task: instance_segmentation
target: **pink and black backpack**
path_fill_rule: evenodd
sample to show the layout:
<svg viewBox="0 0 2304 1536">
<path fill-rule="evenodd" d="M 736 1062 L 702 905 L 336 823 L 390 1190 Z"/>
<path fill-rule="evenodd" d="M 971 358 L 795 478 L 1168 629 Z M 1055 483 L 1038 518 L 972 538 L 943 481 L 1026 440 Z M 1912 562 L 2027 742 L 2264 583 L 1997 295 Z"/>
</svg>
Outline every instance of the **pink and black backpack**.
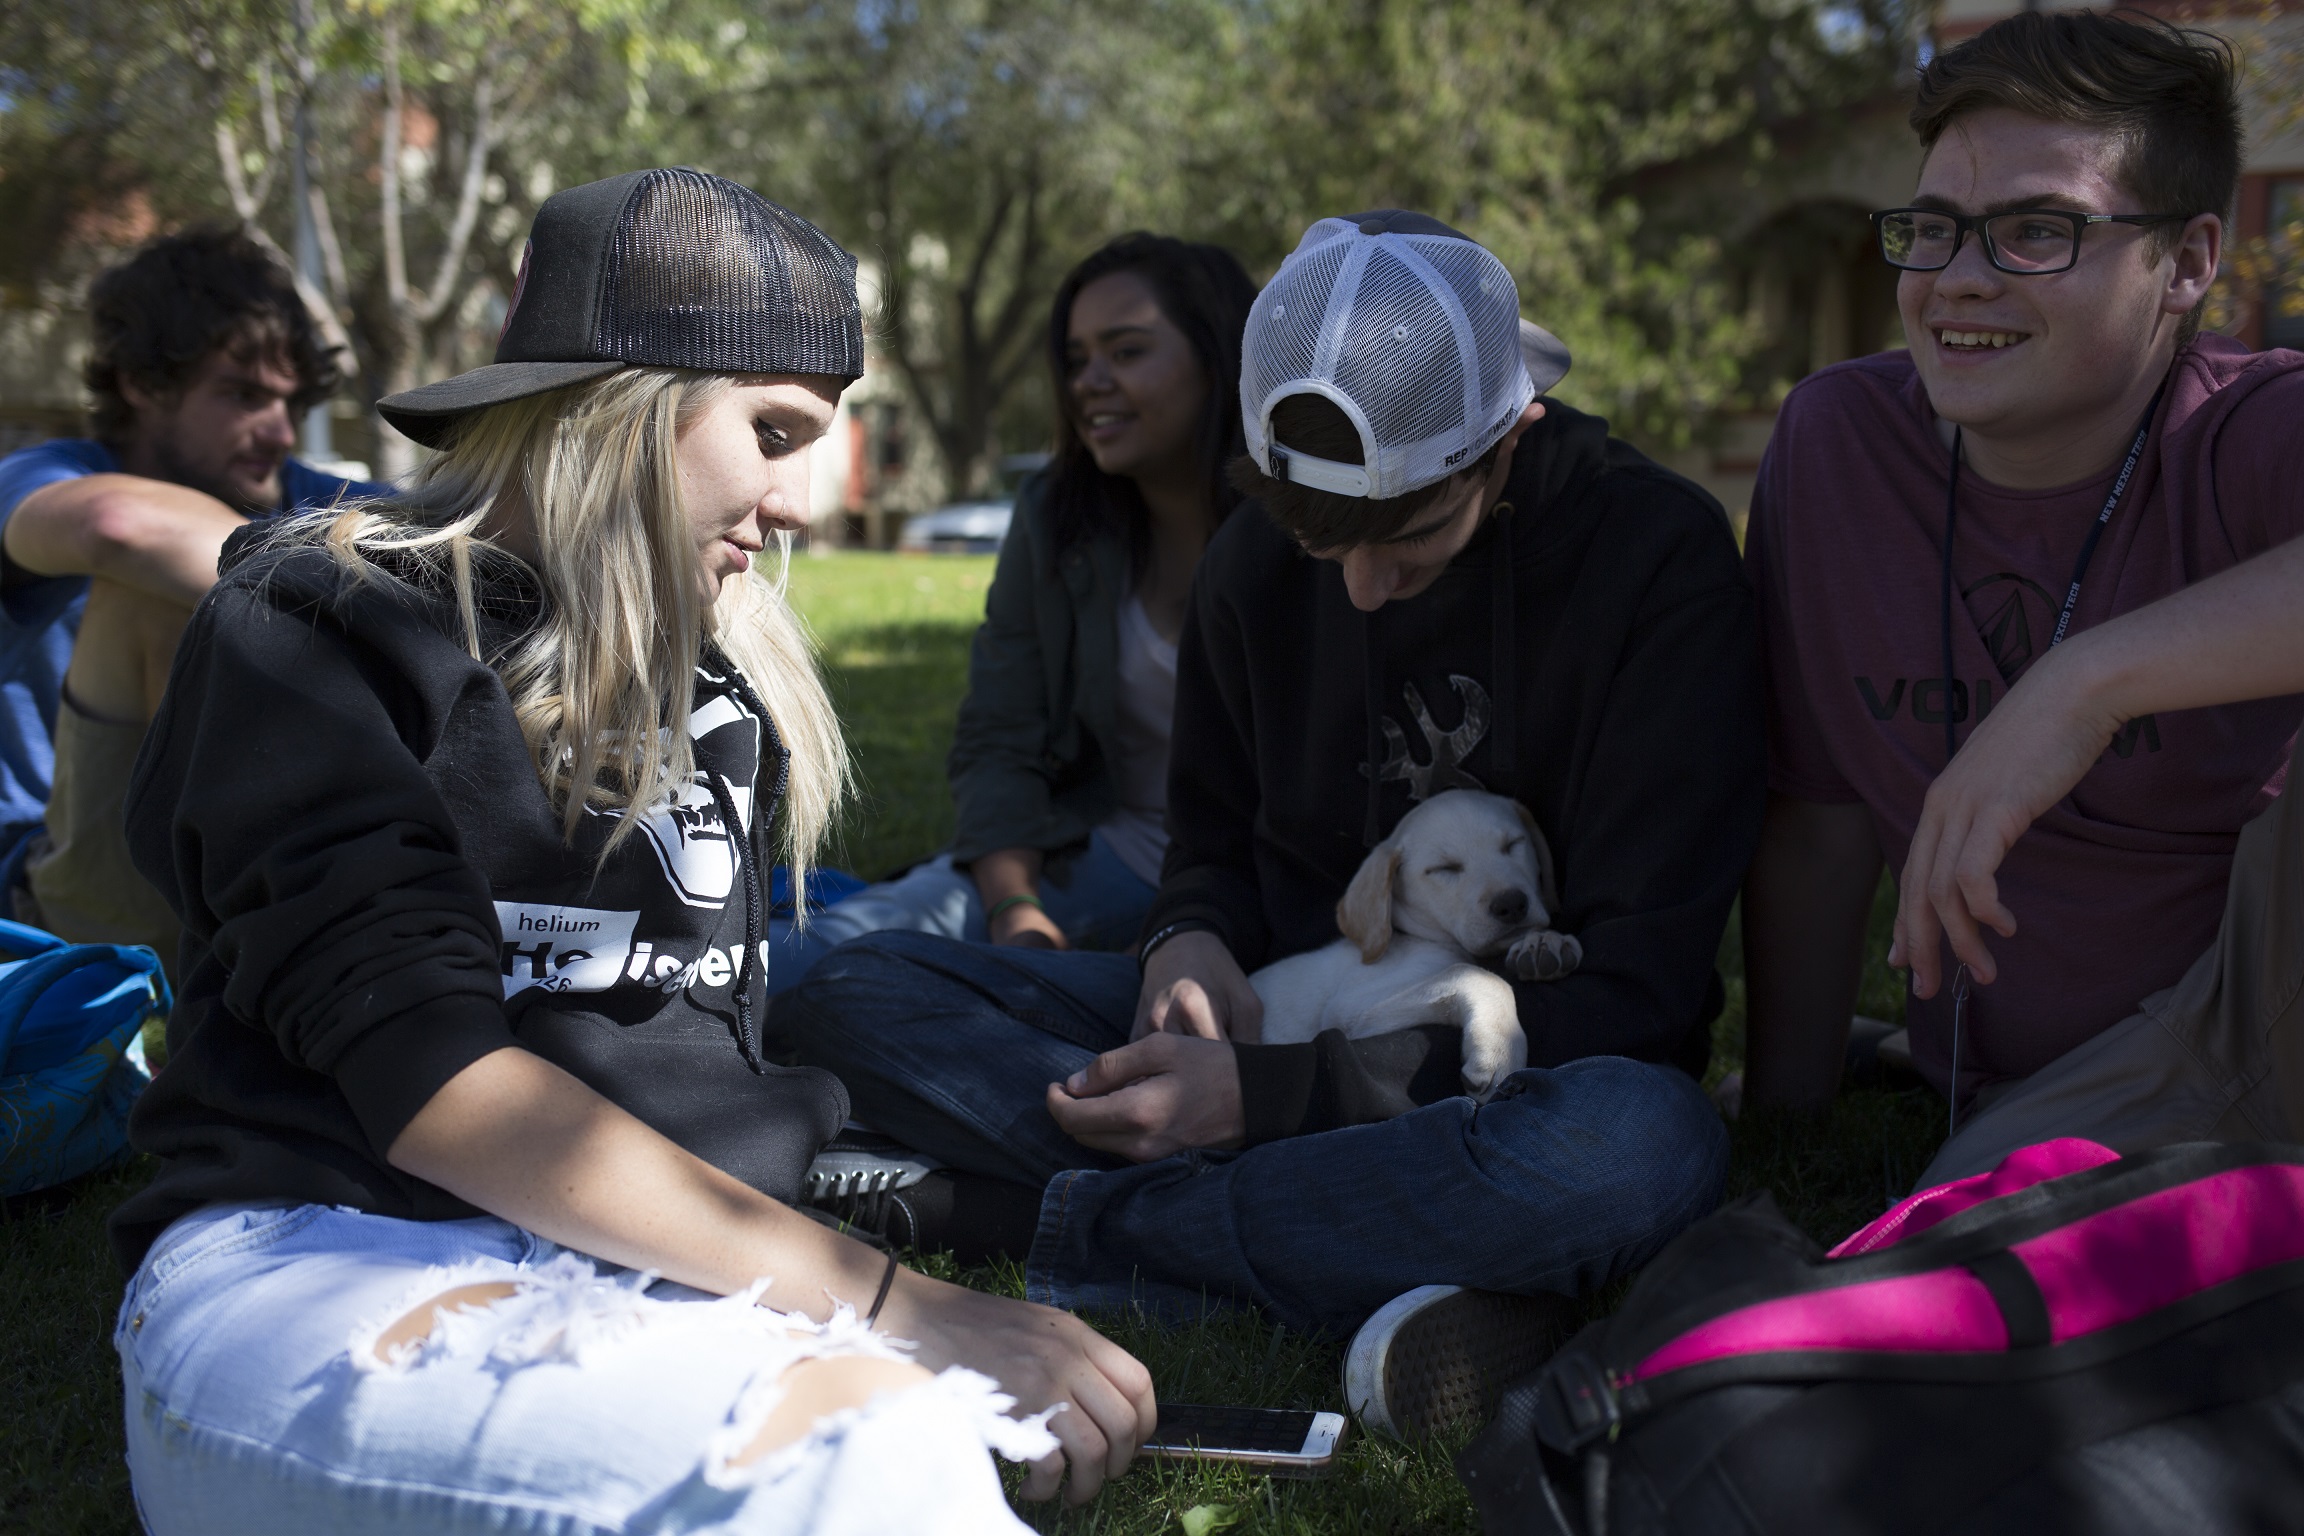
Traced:
<svg viewBox="0 0 2304 1536">
<path fill-rule="evenodd" d="M 1914 1195 L 1826 1255 L 1758 1195 L 1691 1228 L 1643 1272 L 1617 1315 L 1583 1329 L 1539 1374 L 1509 1389 L 1495 1421 L 1457 1461 L 1490 1536 L 1663 1536 L 1667 1533 L 2203 1533 L 2304 1531 L 2304 1147 L 2197 1143 L 2124 1158 L 2091 1142 L 2064 1140 L 2021 1150 L 1991 1172 Z"/>
</svg>

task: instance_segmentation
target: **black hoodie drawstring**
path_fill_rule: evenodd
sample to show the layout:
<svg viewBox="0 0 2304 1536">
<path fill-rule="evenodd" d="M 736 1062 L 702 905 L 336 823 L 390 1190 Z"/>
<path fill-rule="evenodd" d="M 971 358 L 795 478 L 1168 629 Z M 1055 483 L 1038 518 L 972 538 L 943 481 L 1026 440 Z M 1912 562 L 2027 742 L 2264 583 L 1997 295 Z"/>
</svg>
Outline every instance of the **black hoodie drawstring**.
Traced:
<svg viewBox="0 0 2304 1536">
<path fill-rule="evenodd" d="M 1514 728 L 1516 716 L 1516 630 L 1510 540 L 1510 518 L 1514 510 L 1512 502 L 1500 500 L 1494 509 L 1491 560 L 1493 714 L 1491 727 L 1490 782 L 1495 792 L 1510 796 L 1515 772 L 1516 742 Z"/>
<path fill-rule="evenodd" d="M 751 978 L 761 937 L 759 912 L 760 898 L 757 864 L 752 851 L 749 831 L 742 825 L 729 786 L 720 775 L 707 770 L 703 773 L 735 849 L 745 904 L 745 945 L 733 984 L 739 1048 L 748 1066 L 757 1074 L 763 1072 L 752 1015 Z"/>
<path fill-rule="evenodd" d="M 739 1048 L 746 1062 L 756 1074 L 764 1072 L 752 1007 L 752 978 L 761 966 L 763 903 L 757 859 L 752 844 L 752 830 L 742 825 L 730 787 L 722 776 L 705 769 L 703 773 L 736 853 L 739 877 L 745 900 L 745 944 L 733 984 Z M 789 784 L 790 759 L 768 709 L 741 673 L 715 646 L 709 653 L 710 660 L 724 675 L 726 689 L 761 722 L 761 764 L 771 752 L 778 762 L 774 785 L 765 800 L 757 792 L 757 767 L 755 771 L 755 828 L 772 818 Z M 795 892 L 795 901 L 805 900 L 805 892 Z"/>
</svg>

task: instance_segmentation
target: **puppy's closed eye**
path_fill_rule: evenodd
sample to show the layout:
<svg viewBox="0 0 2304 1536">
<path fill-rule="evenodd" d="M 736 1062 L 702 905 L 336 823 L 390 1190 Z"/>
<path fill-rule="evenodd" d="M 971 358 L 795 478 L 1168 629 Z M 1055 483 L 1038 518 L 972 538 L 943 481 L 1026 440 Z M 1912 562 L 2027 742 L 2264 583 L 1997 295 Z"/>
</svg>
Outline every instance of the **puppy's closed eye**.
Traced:
<svg viewBox="0 0 2304 1536">
<path fill-rule="evenodd" d="M 1424 872 L 1426 876 L 1441 875 L 1453 875 L 1463 873 L 1464 867 L 1460 862 L 1450 861 L 1428 867 Z"/>
</svg>

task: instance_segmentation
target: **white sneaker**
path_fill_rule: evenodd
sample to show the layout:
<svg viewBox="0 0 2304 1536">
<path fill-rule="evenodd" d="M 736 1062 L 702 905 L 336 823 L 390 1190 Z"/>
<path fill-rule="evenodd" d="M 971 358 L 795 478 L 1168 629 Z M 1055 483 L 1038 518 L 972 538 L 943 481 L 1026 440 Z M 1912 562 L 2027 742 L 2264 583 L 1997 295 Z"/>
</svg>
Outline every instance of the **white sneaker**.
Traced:
<svg viewBox="0 0 2304 1536">
<path fill-rule="evenodd" d="M 1427 1285 L 1402 1294 L 1374 1313 L 1354 1335 L 1344 1361 L 1345 1403 L 1367 1430 L 1399 1439 L 1424 1438 L 1451 1428 L 1475 1426 L 1492 1416 L 1505 1386 L 1535 1371 L 1562 1342 L 1573 1304 L 1558 1295 L 1523 1296 L 1444 1285 Z"/>
</svg>

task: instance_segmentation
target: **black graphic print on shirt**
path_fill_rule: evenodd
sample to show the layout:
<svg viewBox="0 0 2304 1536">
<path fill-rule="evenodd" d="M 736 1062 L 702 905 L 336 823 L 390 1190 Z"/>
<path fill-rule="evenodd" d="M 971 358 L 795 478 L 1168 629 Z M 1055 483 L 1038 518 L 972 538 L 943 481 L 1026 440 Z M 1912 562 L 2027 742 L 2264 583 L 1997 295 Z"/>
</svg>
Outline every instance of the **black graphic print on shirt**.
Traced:
<svg viewBox="0 0 2304 1536">
<path fill-rule="evenodd" d="M 741 965 L 744 921 L 738 890 L 737 836 L 751 836 L 763 723 L 708 671 L 699 667 L 699 694 L 688 722 L 695 767 L 690 780 L 669 803 L 649 812 L 589 884 L 585 905 L 499 899 L 495 903 L 502 935 L 503 983 L 507 1000 L 534 988 L 553 993 L 653 992 L 668 996 L 691 987 L 725 993 Z M 592 825 L 582 842 L 595 850 L 621 811 L 592 811 Z M 716 777 L 725 790 L 740 822 L 733 832 L 726 824 L 711 782 Z"/>
</svg>

